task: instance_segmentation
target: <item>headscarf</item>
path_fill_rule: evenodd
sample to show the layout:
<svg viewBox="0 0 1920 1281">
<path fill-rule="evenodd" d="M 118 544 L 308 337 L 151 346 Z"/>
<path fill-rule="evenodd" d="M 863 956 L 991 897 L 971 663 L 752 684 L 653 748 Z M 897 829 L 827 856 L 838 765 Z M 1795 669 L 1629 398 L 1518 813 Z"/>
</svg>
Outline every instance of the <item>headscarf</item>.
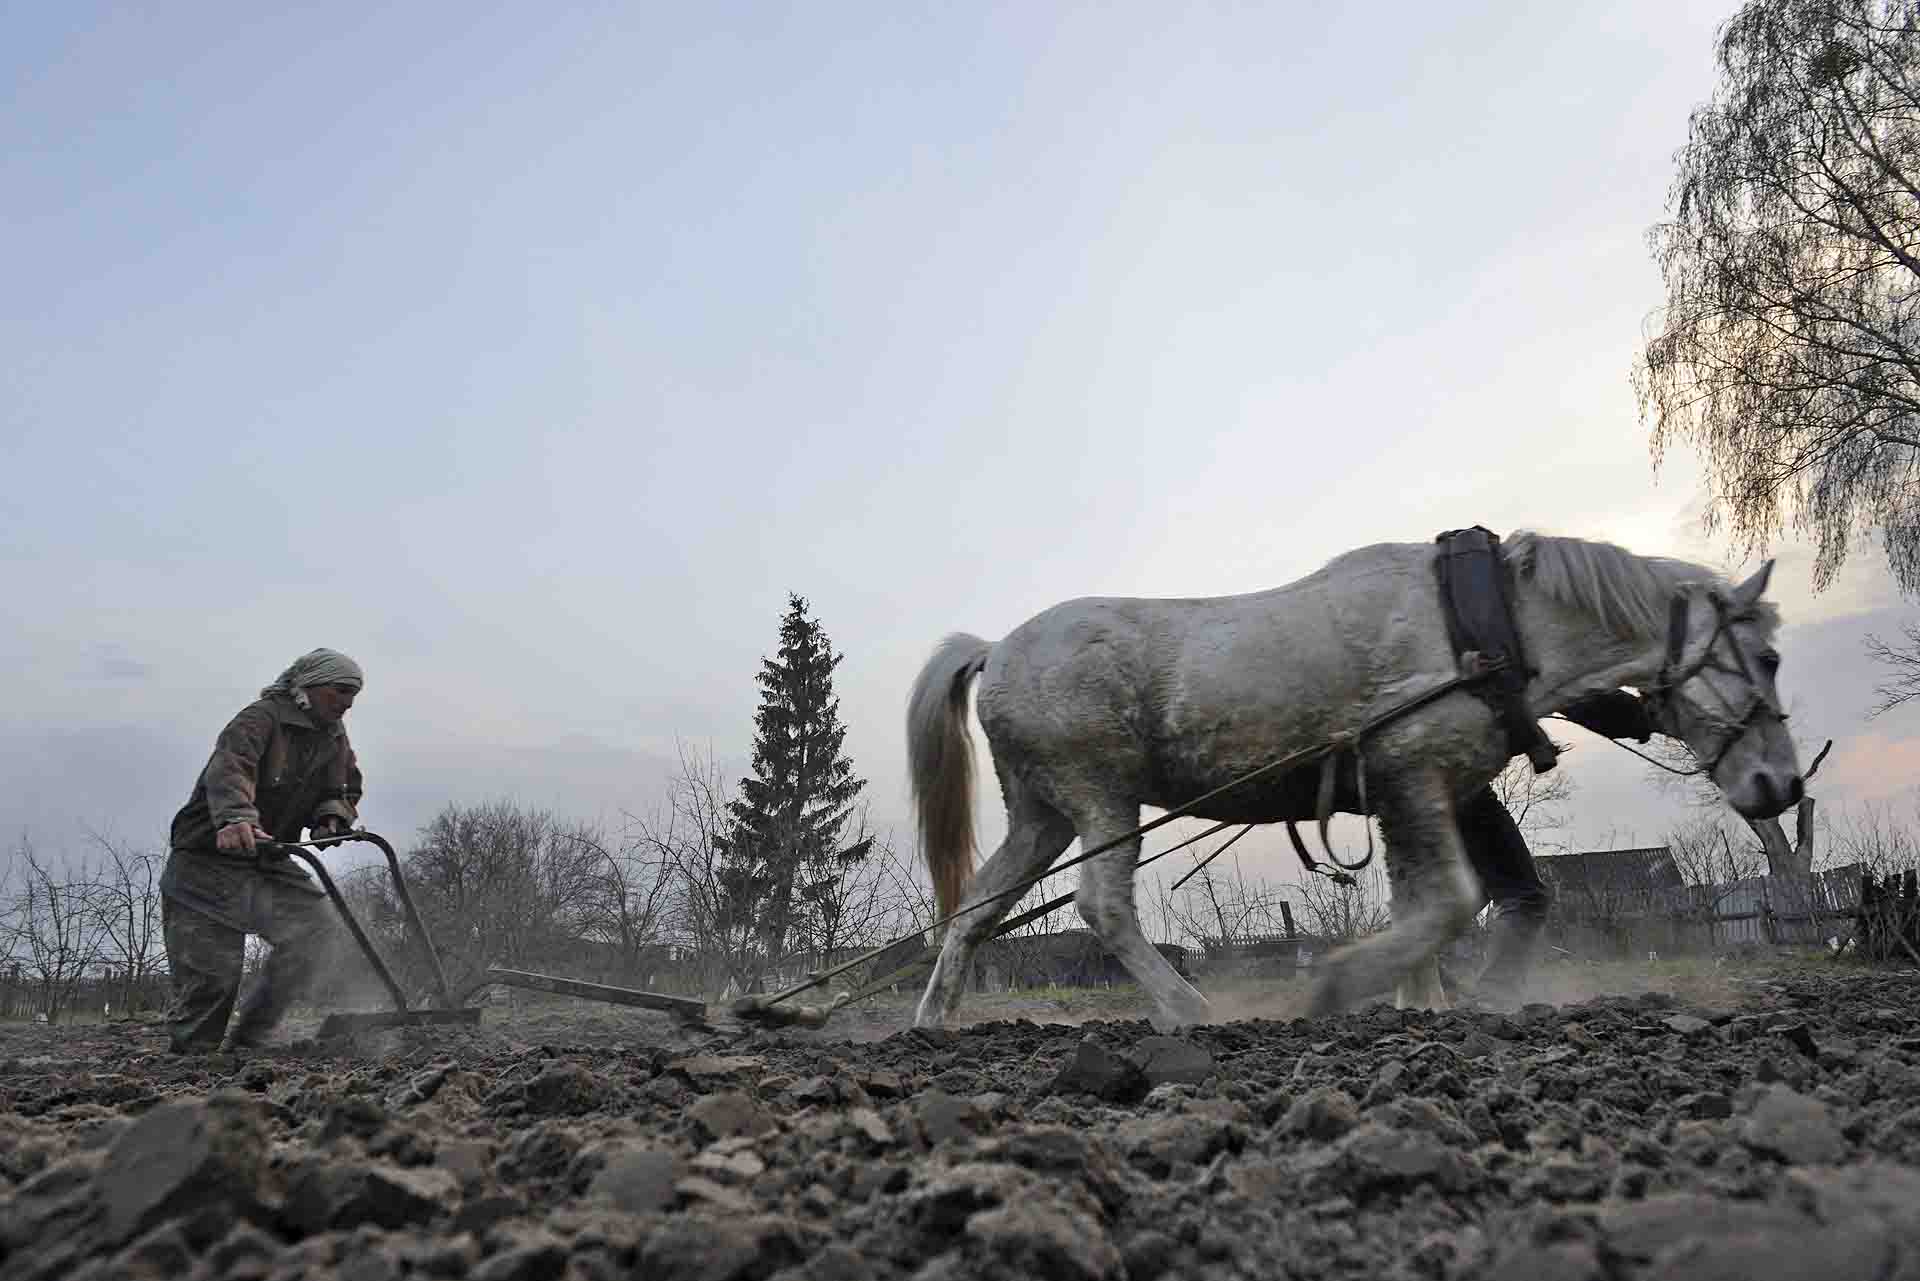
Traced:
<svg viewBox="0 0 1920 1281">
<path fill-rule="evenodd" d="M 305 690 L 312 685 L 349 684 L 358 689 L 364 686 L 363 671 L 355 661 L 333 649 L 317 648 L 297 659 L 268 686 L 261 690 L 261 698 L 278 694 L 289 696 L 302 709 L 310 709 L 310 701 Z"/>
</svg>

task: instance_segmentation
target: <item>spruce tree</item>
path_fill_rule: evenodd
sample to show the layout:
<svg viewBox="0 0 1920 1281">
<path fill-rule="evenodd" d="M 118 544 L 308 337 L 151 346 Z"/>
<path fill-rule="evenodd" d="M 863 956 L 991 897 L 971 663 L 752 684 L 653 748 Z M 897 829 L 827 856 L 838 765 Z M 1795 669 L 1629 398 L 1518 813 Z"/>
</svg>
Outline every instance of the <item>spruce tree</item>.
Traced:
<svg viewBox="0 0 1920 1281">
<path fill-rule="evenodd" d="M 840 844 L 864 784 L 843 752 L 844 730 L 831 680 L 841 660 L 803 598 L 790 594 L 776 657 L 762 660 L 752 771 L 729 806 L 731 826 L 724 844 L 725 881 L 733 927 L 757 934 L 770 967 L 824 934 L 830 940 L 840 880 L 867 852 L 868 842 L 843 850 Z"/>
</svg>

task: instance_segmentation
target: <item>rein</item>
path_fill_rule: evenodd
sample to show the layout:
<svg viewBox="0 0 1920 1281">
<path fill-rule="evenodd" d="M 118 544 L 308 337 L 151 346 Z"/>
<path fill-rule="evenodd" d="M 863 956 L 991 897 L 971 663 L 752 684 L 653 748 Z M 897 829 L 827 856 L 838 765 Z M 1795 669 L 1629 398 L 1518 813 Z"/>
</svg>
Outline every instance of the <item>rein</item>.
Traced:
<svg viewBox="0 0 1920 1281">
<path fill-rule="evenodd" d="M 1598 735 L 1608 742 L 1638 757 L 1647 763 L 1667 772 L 1683 777 L 1691 777 L 1707 772 L 1697 766 L 1691 769 L 1676 768 L 1618 740 L 1603 735 Z M 1569 724 L 1579 725 L 1578 723 L 1560 713 L 1551 713 L 1548 718 L 1562 721 Z"/>
<path fill-rule="evenodd" d="M 1712 776 L 1731 749 L 1764 712 L 1785 722 L 1789 715 L 1764 693 L 1764 685 L 1754 672 L 1753 662 L 1731 628 L 1747 614 L 1735 614 L 1718 590 L 1707 594 L 1716 614 L 1715 627 L 1698 659 L 1683 666 L 1691 604 L 1686 594 L 1677 591 L 1670 601 L 1666 652 L 1660 671 L 1644 696 L 1658 721 L 1665 721 L 1668 735 L 1678 738 L 1679 722 L 1673 705 L 1680 688 L 1711 669 L 1743 680 L 1753 695 L 1745 711 L 1737 717 L 1722 717 L 1698 708 L 1701 718 L 1721 736 L 1711 759 L 1690 769 L 1677 768 L 1606 734 L 1600 737 L 1657 768 L 1680 777 Z M 1714 652 L 1724 636 L 1738 666 L 1728 666 Z M 1707 687 L 1730 713 L 1734 706 L 1709 682 Z M 1561 713 L 1553 713 L 1550 718 L 1578 724 Z"/>
<path fill-rule="evenodd" d="M 1785 723 L 1788 714 L 1766 693 L 1751 660 L 1732 628 L 1744 615 L 1735 615 L 1724 597 L 1716 590 L 1707 595 L 1715 611 L 1715 627 L 1698 659 L 1683 667 L 1690 602 L 1684 594 L 1677 593 L 1670 604 L 1667 655 L 1648 699 L 1659 716 L 1667 720 L 1675 731 L 1681 726 L 1673 704 L 1681 687 L 1712 669 L 1744 681 L 1752 696 L 1744 711 L 1735 716 L 1721 717 L 1699 707 L 1699 714 L 1720 737 L 1716 750 L 1704 765 L 1695 771 L 1668 770 L 1678 774 L 1704 773 L 1710 780 L 1729 752 L 1762 714 L 1770 714 Z M 1724 636 L 1738 666 L 1730 666 L 1719 660 L 1715 651 Z M 1706 685 L 1716 699 L 1731 713 L 1734 707 L 1710 681 Z"/>
</svg>

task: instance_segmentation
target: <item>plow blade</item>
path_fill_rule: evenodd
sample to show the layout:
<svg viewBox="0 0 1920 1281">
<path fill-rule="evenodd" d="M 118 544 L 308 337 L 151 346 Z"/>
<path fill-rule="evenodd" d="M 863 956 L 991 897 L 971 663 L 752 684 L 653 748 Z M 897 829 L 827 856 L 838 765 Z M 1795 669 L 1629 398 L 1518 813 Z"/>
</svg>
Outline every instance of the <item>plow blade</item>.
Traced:
<svg viewBox="0 0 1920 1281">
<path fill-rule="evenodd" d="M 626 1006 L 664 1011 L 690 1021 L 705 1022 L 708 1007 L 703 1000 L 508 969 L 489 968 L 485 978 L 492 983 Z"/>
<path fill-rule="evenodd" d="M 454 1009 L 406 1010 L 371 1013 L 337 1013 L 328 1015 L 317 1032 L 317 1039 L 325 1040 L 369 1030 L 408 1026 L 478 1024 L 482 1010 L 476 1007 Z"/>
</svg>

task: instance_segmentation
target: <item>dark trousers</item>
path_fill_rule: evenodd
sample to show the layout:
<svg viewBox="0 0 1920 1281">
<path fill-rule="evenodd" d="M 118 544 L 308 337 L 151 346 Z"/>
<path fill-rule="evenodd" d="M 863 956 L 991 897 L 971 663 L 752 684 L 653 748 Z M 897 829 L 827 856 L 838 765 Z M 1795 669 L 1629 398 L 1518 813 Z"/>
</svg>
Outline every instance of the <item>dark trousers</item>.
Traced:
<svg viewBox="0 0 1920 1281">
<path fill-rule="evenodd" d="M 1532 855 L 1514 820 L 1489 785 L 1468 799 L 1457 811 L 1458 824 L 1471 865 L 1494 912 L 1486 964 L 1480 978 L 1480 991 L 1492 995 L 1509 995 L 1523 980 L 1553 897 L 1538 875 Z"/>
<path fill-rule="evenodd" d="M 294 1001 L 307 989 L 334 944 L 330 904 L 324 899 L 267 881 L 249 896 L 248 930 L 239 929 L 170 895 L 162 895 L 163 931 L 172 979 L 173 997 L 167 1018 L 172 1047 L 178 1052 L 211 1051 L 220 1047 L 224 1033 L 231 1045 L 249 1047 L 264 1043 Z M 257 933 L 273 946 L 265 966 L 228 1032 L 228 1023 L 240 990 L 246 933 Z"/>
</svg>

